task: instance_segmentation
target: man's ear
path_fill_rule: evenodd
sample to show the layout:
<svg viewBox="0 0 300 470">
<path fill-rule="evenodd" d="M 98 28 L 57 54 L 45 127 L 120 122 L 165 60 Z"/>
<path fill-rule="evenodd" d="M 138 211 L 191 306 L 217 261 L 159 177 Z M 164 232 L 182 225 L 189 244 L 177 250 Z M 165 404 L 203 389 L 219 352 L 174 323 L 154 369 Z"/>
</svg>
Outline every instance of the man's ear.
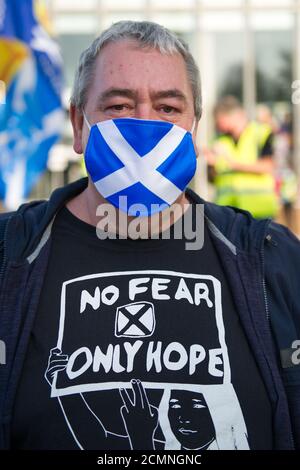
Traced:
<svg viewBox="0 0 300 470">
<path fill-rule="evenodd" d="M 73 148 L 76 153 L 82 155 L 83 153 L 82 135 L 83 125 L 83 115 L 81 111 L 72 104 L 70 106 L 70 118 L 73 130 Z"/>
</svg>

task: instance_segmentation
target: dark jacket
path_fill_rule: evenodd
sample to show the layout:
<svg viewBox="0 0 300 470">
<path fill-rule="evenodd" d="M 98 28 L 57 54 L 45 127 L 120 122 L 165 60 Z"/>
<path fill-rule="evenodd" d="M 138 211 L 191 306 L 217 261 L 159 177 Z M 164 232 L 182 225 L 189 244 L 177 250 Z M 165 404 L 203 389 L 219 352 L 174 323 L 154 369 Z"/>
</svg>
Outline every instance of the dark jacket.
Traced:
<svg viewBox="0 0 300 470">
<path fill-rule="evenodd" d="M 214 245 L 220 256 L 242 324 L 265 384 L 273 410 L 274 449 L 300 449 L 300 365 L 292 364 L 293 342 L 300 338 L 300 242 L 287 229 L 268 220 L 255 220 L 246 212 L 205 202 L 189 190 L 189 195 L 199 203 L 204 204 L 206 221 L 211 232 Z M 10 448 L 10 431 L 15 395 L 27 348 L 30 334 L 35 317 L 48 261 L 51 242 L 51 228 L 56 213 L 70 199 L 81 192 L 87 186 L 87 179 L 83 179 L 54 191 L 49 201 L 38 201 L 21 206 L 17 212 L 1 215 L 0 220 L 0 338 L 6 345 L 6 365 L 0 365 L 0 448 Z"/>
</svg>

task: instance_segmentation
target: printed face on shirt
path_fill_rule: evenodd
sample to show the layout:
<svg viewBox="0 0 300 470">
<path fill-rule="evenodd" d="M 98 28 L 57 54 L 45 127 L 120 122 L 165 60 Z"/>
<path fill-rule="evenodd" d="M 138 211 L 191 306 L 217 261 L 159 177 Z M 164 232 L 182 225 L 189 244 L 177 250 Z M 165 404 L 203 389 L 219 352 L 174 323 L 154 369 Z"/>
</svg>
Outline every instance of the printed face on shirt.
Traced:
<svg viewBox="0 0 300 470">
<path fill-rule="evenodd" d="M 204 394 L 187 391 L 173 390 L 170 397 L 169 404 L 169 409 L 168 416 L 171 428 L 175 436 L 182 446 L 182 448 L 189 449 L 199 449 L 204 447 L 215 439 L 215 431 L 213 422 L 206 402 L 203 395 Z"/>
</svg>

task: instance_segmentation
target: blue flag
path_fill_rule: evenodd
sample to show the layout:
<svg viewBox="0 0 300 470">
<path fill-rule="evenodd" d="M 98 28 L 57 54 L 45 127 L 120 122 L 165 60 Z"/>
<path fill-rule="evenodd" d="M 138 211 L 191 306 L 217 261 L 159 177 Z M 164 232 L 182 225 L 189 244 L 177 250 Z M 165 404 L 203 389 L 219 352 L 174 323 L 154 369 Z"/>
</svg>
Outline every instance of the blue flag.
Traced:
<svg viewBox="0 0 300 470">
<path fill-rule="evenodd" d="M 14 209 L 26 198 L 46 167 L 49 150 L 60 136 L 63 122 L 63 114 L 61 102 L 62 80 L 62 62 L 58 47 L 48 34 L 38 19 L 37 12 L 37 0 L 0 0 L 0 80 L 5 84 L 6 92 L 5 103 L 0 106 L 0 198 L 8 209 Z"/>
</svg>

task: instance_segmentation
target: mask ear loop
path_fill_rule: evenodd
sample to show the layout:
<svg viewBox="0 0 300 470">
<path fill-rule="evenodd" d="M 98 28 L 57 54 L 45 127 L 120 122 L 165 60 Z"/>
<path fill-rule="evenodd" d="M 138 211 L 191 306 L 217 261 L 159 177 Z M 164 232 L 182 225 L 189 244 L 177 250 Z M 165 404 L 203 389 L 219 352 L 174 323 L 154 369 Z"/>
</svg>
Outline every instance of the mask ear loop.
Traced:
<svg viewBox="0 0 300 470">
<path fill-rule="evenodd" d="M 190 132 L 191 132 L 192 135 L 194 131 L 196 126 L 196 118 L 194 118 L 192 127 Z"/>
<path fill-rule="evenodd" d="M 87 118 L 84 110 L 82 110 L 83 115 L 84 119 L 85 122 L 89 130 L 91 130 L 91 126 Z"/>
</svg>

